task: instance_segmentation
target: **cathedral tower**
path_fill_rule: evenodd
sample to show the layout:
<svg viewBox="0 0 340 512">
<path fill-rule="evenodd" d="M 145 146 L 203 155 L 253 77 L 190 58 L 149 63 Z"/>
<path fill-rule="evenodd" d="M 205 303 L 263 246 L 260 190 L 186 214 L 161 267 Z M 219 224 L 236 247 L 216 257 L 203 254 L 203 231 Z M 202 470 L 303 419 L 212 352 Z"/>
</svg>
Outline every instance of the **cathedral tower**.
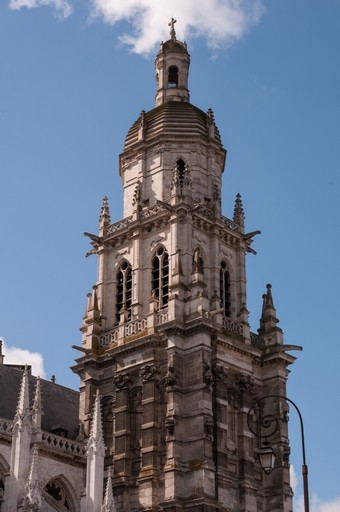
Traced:
<svg viewBox="0 0 340 512">
<path fill-rule="evenodd" d="M 261 470 L 257 456 L 258 440 L 252 432 L 258 428 L 251 406 L 262 395 L 286 395 L 287 366 L 295 360 L 287 351 L 278 323 L 269 284 L 263 299 L 263 311 L 258 334 L 251 333 L 248 321 L 245 255 L 252 252 L 252 239 L 258 232 L 246 233 L 244 226 L 244 212 L 240 195 L 236 196 L 231 219 L 221 214 L 221 182 L 226 160 L 226 154 L 211 108 L 204 112 L 190 103 L 188 83 L 190 59 L 186 44 L 177 40 L 172 19 L 169 41 L 162 43 L 155 62 L 157 86 L 155 108 L 147 112 L 143 111 L 127 133 L 119 164 L 124 196 L 124 219 L 111 223 L 108 199 L 103 200 L 98 235 L 89 234 L 93 253 L 98 257 L 98 279 L 88 297 L 82 328 L 82 354 L 73 369 L 80 377 L 80 418 L 85 437 L 90 435 L 92 413 L 96 399 L 101 398 L 105 452 L 105 473 L 113 483 L 113 498 L 116 512 L 150 511 L 235 512 L 288 512 L 292 510 L 289 477 L 289 451 L 287 413 L 278 399 L 272 398 L 271 406 L 280 416 L 275 440 L 276 470 L 269 476 Z"/>
</svg>

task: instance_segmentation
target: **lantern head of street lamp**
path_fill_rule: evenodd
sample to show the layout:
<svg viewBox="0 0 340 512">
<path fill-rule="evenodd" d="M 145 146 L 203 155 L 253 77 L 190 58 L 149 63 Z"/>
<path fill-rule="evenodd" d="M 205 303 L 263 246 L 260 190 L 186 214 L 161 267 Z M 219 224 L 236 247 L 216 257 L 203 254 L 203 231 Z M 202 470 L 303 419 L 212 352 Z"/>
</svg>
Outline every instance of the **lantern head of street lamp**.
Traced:
<svg viewBox="0 0 340 512">
<path fill-rule="evenodd" d="M 276 456 L 272 448 L 269 444 L 264 443 L 264 445 L 260 448 L 258 453 L 261 466 L 263 470 L 266 474 L 270 474 L 273 469 L 274 469 Z"/>
</svg>

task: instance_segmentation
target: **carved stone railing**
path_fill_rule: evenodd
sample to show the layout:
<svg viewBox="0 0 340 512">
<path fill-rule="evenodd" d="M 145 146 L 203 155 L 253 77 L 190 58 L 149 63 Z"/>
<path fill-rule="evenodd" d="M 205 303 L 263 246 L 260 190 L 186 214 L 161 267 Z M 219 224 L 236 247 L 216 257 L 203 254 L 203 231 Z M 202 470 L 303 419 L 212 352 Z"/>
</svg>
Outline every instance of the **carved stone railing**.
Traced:
<svg viewBox="0 0 340 512">
<path fill-rule="evenodd" d="M 254 333 L 251 332 L 250 335 L 251 345 L 257 348 L 263 348 L 264 346 L 264 344 L 263 340 L 261 340 L 258 334 Z"/>
<path fill-rule="evenodd" d="M 119 337 L 119 329 L 118 327 L 113 330 L 112 330 L 107 333 L 100 336 L 100 346 L 103 347 L 107 346 L 118 341 Z"/>
<path fill-rule="evenodd" d="M 111 225 L 107 227 L 107 233 L 114 233 L 122 229 L 127 227 L 132 221 L 133 217 L 131 216 L 128 217 Z"/>
<path fill-rule="evenodd" d="M 125 327 L 124 331 L 125 337 L 128 337 L 143 331 L 147 328 L 147 318 L 144 318 L 126 323 L 124 327 Z"/>
<path fill-rule="evenodd" d="M 223 326 L 224 330 L 228 331 L 228 332 L 239 335 L 239 336 L 243 336 L 243 324 L 240 323 L 227 317 L 223 317 Z"/>
<path fill-rule="evenodd" d="M 47 432 L 42 432 L 42 444 L 56 450 L 69 453 L 73 455 L 77 455 L 83 457 L 85 456 L 86 452 L 86 446 L 82 443 L 75 441 Z"/>
<path fill-rule="evenodd" d="M 148 316 L 140 319 L 127 322 L 126 324 L 120 325 L 109 331 L 100 336 L 100 347 L 105 347 L 117 342 L 122 339 L 128 337 L 133 336 L 139 333 L 146 331 L 148 327 Z M 155 319 L 155 325 L 161 325 L 168 322 L 168 308 L 163 308 L 156 312 Z"/>
<path fill-rule="evenodd" d="M 161 325 L 167 322 L 168 322 L 168 309 L 166 308 L 162 308 L 164 309 L 160 309 L 157 313 L 157 325 Z"/>
</svg>

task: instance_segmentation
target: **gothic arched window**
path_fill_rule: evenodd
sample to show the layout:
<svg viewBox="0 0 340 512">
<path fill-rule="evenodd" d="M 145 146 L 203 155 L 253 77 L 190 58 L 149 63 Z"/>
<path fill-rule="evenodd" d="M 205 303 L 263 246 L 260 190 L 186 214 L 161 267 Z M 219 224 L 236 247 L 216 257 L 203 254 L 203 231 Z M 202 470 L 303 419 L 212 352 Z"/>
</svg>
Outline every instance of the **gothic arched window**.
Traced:
<svg viewBox="0 0 340 512">
<path fill-rule="evenodd" d="M 56 478 L 48 483 L 45 488 L 44 493 L 45 499 L 49 505 L 53 507 L 53 509 L 60 511 L 73 511 L 74 509 L 72 505 L 70 496 L 66 488 L 60 479 Z"/>
<path fill-rule="evenodd" d="M 220 287 L 221 307 L 223 308 L 225 316 L 229 317 L 231 312 L 230 303 L 230 276 L 226 262 L 222 260 L 220 270 Z"/>
<path fill-rule="evenodd" d="M 169 259 L 168 254 L 163 247 L 157 248 L 157 250 L 152 260 L 152 290 L 155 295 L 159 301 L 160 308 L 166 306 L 168 302 L 169 292 Z"/>
<path fill-rule="evenodd" d="M 170 66 L 168 70 L 168 87 L 170 88 L 174 88 L 178 87 L 178 68 L 175 66 Z"/>
<path fill-rule="evenodd" d="M 121 264 L 116 276 L 117 285 L 116 304 L 116 322 L 119 323 L 120 319 L 120 315 L 121 311 L 125 309 L 128 313 L 128 319 L 132 318 L 131 317 L 132 291 L 132 270 L 131 266 L 127 261 L 123 261 Z"/>
</svg>

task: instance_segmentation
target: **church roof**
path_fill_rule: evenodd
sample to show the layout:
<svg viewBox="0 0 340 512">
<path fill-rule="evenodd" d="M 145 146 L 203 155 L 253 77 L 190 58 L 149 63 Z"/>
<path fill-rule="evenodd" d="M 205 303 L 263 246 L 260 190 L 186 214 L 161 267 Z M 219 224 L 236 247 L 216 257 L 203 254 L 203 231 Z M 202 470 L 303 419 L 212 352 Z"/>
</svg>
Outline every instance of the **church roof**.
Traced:
<svg viewBox="0 0 340 512">
<path fill-rule="evenodd" d="M 41 379 L 42 415 L 42 430 L 58 432 L 66 431 L 69 438 L 74 438 L 78 435 L 79 419 L 79 393 L 76 391 L 49 381 Z M 20 387 L 23 375 L 23 372 L 16 368 L 2 364 L 0 364 L 0 418 L 11 420 L 14 418 L 18 401 Z M 29 375 L 29 383 L 30 405 L 32 405 L 37 378 Z"/>
<path fill-rule="evenodd" d="M 212 123 L 214 127 L 212 139 L 221 146 L 221 138 L 218 130 L 214 122 L 211 110 L 206 113 L 188 102 L 172 101 L 168 101 L 163 104 L 147 112 L 143 111 L 141 115 L 134 123 L 129 130 L 125 140 L 124 151 L 126 151 L 142 140 L 149 142 L 158 137 L 163 136 L 168 139 L 174 138 L 178 141 L 182 138 L 186 140 L 191 139 L 195 140 L 196 138 L 211 140 L 211 132 L 209 128 Z M 140 129 L 145 129 L 141 140 Z"/>
</svg>

